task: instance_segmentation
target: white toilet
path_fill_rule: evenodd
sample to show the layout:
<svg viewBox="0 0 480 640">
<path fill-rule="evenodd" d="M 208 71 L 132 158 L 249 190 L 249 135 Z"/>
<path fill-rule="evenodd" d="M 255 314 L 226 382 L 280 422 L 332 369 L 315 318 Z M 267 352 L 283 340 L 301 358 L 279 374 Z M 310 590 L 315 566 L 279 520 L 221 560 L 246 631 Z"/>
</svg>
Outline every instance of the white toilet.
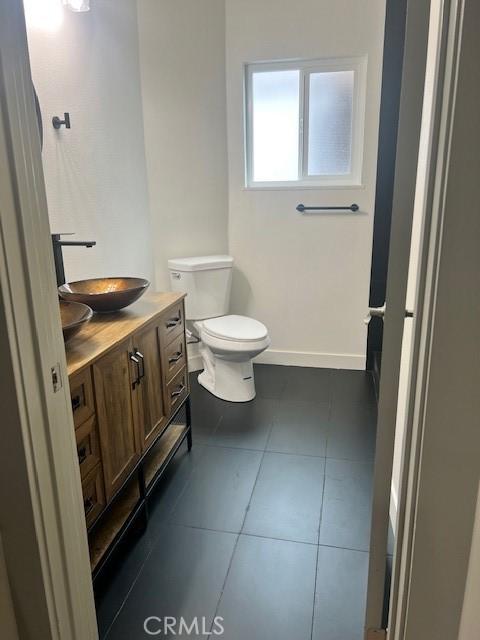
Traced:
<svg viewBox="0 0 480 640">
<path fill-rule="evenodd" d="M 172 290 L 187 293 L 186 302 L 186 321 L 193 321 L 193 332 L 200 340 L 200 352 L 205 370 L 198 377 L 199 383 L 216 396 L 224 400 L 234 402 L 244 402 L 252 400 L 255 396 L 255 388 L 252 359 L 269 347 L 270 341 L 267 328 L 260 322 L 244 316 L 234 315 L 227 315 L 229 306 L 233 263 L 233 257 L 222 255 L 173 259 L 168 261 Z"/>
</svg>

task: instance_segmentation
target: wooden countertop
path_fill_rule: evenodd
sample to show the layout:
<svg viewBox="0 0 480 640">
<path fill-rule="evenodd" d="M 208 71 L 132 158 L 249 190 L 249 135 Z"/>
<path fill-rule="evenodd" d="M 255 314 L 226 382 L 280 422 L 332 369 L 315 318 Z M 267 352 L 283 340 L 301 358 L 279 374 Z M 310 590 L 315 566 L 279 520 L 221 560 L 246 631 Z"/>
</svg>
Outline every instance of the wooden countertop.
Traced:
<svg viewBox="0 0 480 640">
<path fill-rule="evenodd" d="M 94 314 L 92 320 L 83 327 L 79 333 L 66 344 L 67 373 L 69 377 L 79 372 L 136 331 L 144 326 L 157 316 L 163 313 L 183 299 L 185 295 L 180 293 L 167 292 L 163 293 L 147 293 L 140 300 L 123 310 L 107 314 Z"/>
</svg>

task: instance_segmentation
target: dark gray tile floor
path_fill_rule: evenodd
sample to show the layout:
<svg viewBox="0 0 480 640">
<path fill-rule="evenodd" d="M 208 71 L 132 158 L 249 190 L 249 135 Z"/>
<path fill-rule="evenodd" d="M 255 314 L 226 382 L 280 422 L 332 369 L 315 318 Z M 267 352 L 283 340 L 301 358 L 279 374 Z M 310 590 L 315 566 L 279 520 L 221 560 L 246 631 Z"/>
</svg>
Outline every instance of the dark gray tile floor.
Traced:
<svg viewBox="0 0 480 640">
<path fill-rule="evenodd" d="M 371 377 L 365 372 L 255 365 L 257 397 L 252 403 L 236 404 L 219 401 L 198 385 L 195 374 L 191 374 L 194 448 L 189 454 L 183 446 L 156 494 L 147 531 L 131 546 L 96 603 L 101 638 L 139 640 L 149 637 L 142 628 L 146 617 L 183 616 L 188 624 L 198 616 L 198 637 L 210 630 L 215 616 L 223 617 L 224 640 L 361 640 L 363 635 L 376 418 L 375 399 Z"/>
</svg>

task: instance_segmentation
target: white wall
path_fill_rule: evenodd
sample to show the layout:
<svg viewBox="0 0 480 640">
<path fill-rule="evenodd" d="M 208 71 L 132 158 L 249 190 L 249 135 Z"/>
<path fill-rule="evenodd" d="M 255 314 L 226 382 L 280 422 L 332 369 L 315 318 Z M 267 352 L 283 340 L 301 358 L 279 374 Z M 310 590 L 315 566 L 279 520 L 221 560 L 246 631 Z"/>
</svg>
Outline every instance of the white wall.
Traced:
<svg viewBox="0 0 480 640">
<path fill-rule="evenodd" d="M 371 258 L 385 9 L 385 0 L 371 0 L 365 3 L 352 0 L 299 0 L 279 3 L 274 0 L 226 0 L 227 111 L 228 115 L 229 199 L 229 247 L 236 264 L 233 289 L 233 311 L 253 316 L 266 324 L 272 337 L 272 351 L 264 355 L 264 360 L 284 364 L 362 368 L 365 362 L 366 328 L 363 322 L 368 305 Z M 243 72 L 243 65 L 248 62 L 267 60 L 340 56 L 359 56 L 368 54 L 368 68 L 364 163 L 363 167 L 364 187 L 360 189 L 284 190 L 255 191 L 244 189 Z M 300 216 L 294 208 L 299 203 L 338 205 L 356 202 L 361 206 L 361 214 Z"/>
<path fill-rule="evenodd" d="M 48 30 L 30 23 L 28 30 L 30 54 L 33 76 L 43 112 L 44 126 L 44 144 L 43 157 L 50 219 L 52 232 L 75 232 L 77 240 L 97 240 L 96 248 L 67 248 L 64 253 L 67 280 L 72 280 L 98 276 L 128 275 L 152 277 L 153 273 L 140 85 L 136 0 L 103 0 L 91 3 L 91 12 L 76 14 L 64 9 L 62 23 Z M 71 112 L 72 130 L 55 131 L 50 123 L 53 115 L 63 116 L 64 111 Z M 27 0 L 27 10 L 36 4 L 38 0 Z"/>
<path fill-rule="evenodd" d="M 166 262 L 169 257 L 230 251 L 237 262 L 231 309 L 263 320 L 271 331 L 273 361 L 321 366 L 363 367 L 366 335 L 363 319 L 367 307 L 370 270 L 385 0 L 372 0 L 367 4 L 344 0 L 335 3 L 315 0 L 287 3 L 222 0 L 105 0 L 93 4 L 90 13 L 74 14 L 65 10 L 63 24 L 50 33 L 31 27 L 29 33 L 33 72 L 45 120 L 44 161 L 52 231 L 75 231 L 79 239 L 97 239 L 98 247 L 64 250 L 68 279 L 117 274 L 152 275 L 151 244 L 157 288 L 169 288 Z M 243 63 L 255 60 L 363 55 L 369 57 L 363 188 L 350 190 L 274 191 L 248 191 L 243 188 Z M 302 217 L 294 210 L 299 201 L 342 205 L 347 201 L 360 203 L 362 214 Z M 66 110 L 71 111 L 72 130 L 56 132 L 50 125 L 50 118 Z M 227 164 L 227 113 L 229 150 Z M 136 4 L 140 37 L 138 42 Z"/>
<path fill-rule="evenodd" d="M 228 215 L 225 84 L 225 13 L 223 0 L 138 0 L 141 69 L 145 131 L 145 140 L 151 208 L 153 219 L 153 237 L 157 286 L 169 289 L 167 260 L 172 257 L 224 253 L 228 251 L 227 233 Z"/>
</svg>

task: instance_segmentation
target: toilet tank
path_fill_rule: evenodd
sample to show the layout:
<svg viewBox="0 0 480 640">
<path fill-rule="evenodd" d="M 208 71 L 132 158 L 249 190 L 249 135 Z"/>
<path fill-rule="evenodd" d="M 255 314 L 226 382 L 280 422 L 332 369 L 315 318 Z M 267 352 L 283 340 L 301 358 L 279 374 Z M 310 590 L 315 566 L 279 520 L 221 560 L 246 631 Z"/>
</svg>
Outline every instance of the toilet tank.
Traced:
<svg viewBox="0 0 480 640">
<path fill-rule="evenodd" d="M 226 255 L 193 257 L 174 259 L 168 261 L 172 291 L 187 293 L 185 304 L 186 320 L 199 320 L 227 315 L 229 308 L 233 262 L 233 258 Z"/>
</svg>

